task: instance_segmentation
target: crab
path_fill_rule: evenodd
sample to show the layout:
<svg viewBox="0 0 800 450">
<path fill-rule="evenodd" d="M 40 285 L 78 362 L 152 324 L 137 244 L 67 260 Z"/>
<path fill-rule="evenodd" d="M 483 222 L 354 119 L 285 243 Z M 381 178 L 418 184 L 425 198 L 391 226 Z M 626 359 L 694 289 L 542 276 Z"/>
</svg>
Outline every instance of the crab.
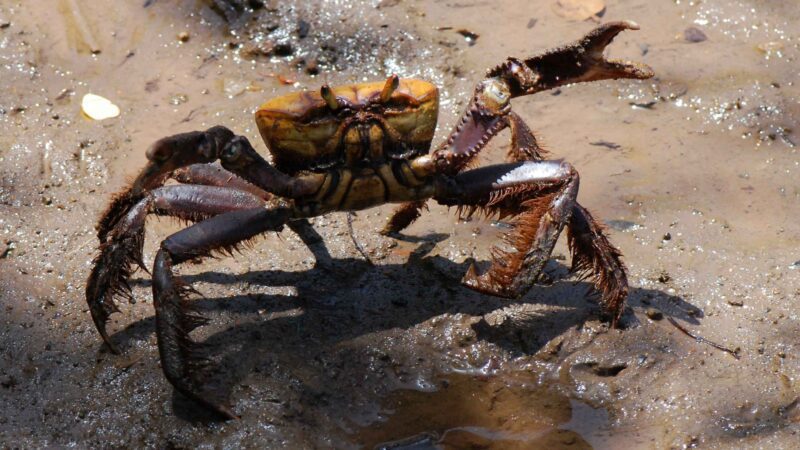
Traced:
<svg viewBox="0 0 800 450">
<path fill-rule="evenodd" d="M 384 82 L 366 83 L 293 93 L 267 101 L 256 111 L 255 120 L 272 157 L 272 164 L 262 157 L 245 138 L 222 126 L 165 137 L 146 150 L 148 162 L 130 186 L 115 196 L 98 223 L 99 251 L 87 282 L 86 297 L 98 333 L 113 352 L 119 352 L 105 329 L 110 315 L 119 311 L 114 298 L 132 296 L 128 280 L 137 265 L 145 270 L 143 247 L 146 216 L 153 214 L 184 219 L 194 224 L 163 239 L 152 264 L 152 287 L 158 345 L 164 375 L 177 391 L 226 418 L 236 418 L 226 394 L 202 381 L 207 365 L 202 344 L 192 339 L 189 332 L 207 322 L 193 307 L 190 294 L 196 292 L 175 273 L 181 263 L 230 252 L 258 235 L 288 226 L 309 246 L 320 239 L 307 219 L 337 211 L 355 211 L 390 203 L 399 204 L 381 232 L 393 236 L 415 221 L 429 200 L 457 208 L 464 217 L 477 213 L 507 219 L 512 225 L 503 245 L 493 249 L 490 268 L 480 271 L 472 263 L 463 279 L 464 286 L 487 294 L 514 299 L 525 294 L 540 275 L 563 228 L 567 228 L 573 271 L 593 280 L 603 316 L 616 327 L 629 289 L 621 253 L 608 241 L 602 225 L 577 201 L 579 174 L 570 163 L 548 159 L 528 126 L 511 108 L 511 99 L 574 83 L 618 78 L 647 79 L 654 74 L 645 64 L 605 59 L 602 51 L 622 30 L 639 28 L 630 20 L 603 24 L 574 43 L 527 59 L 510 58 L 488 71 L 449 137 L 430 153 L 438 116 L 438 87 L 425 81 L 391 76 Z M 491 138 L 507 127 L 512 131 L 507 163 L 474 168 L 469 166 Z M 179 183 L 165 184 L 170 177 Z"/>
</svg>

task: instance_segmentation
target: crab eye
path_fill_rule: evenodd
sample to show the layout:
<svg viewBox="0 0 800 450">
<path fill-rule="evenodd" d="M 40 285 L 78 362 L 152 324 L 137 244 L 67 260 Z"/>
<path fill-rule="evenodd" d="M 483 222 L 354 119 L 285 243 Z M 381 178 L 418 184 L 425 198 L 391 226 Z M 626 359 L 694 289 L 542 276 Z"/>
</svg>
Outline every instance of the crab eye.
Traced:
<svg viewBox="0 0 800 450">
<path fill-rule="evenodd" d="M 340 104 L 337 98 L 329 86 L 327 84 L 320 87 L 320 94 L 323 99 L 326 103 L 329 108 L 333 111 L 335 111 L 340 108 Z"/>
<path fill-rule="evenodd" d="M 399 77 L 395 74 L 394 74 L 388 78 L 380 94 L 379 98 L 381 103 L 386 103 L 390 100 L 393 93 L 399 86 Z"/>
</svg>

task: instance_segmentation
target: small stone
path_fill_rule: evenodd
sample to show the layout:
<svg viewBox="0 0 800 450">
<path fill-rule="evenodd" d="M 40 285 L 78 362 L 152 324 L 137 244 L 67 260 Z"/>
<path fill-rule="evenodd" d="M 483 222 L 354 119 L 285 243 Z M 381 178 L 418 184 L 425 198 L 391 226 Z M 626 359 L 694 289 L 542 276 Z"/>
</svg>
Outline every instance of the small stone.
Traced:
<svg viewBox="0 0 800 450">
<path fill-rule="evenodd" d="M 301 18 L 298 22 L 297 29 L 297 33 L 299 38 L 302 39 L 308 36 L 310 29 L 310 23 L 302 19 Z"/>
<path fill-rule="evenodd" d="M 179 93 L 174 95 L 170 97 L 169 102 L 171 105 L 175 105 L 176 106 L 187 102 L 188 100 L 188 95 Z"/>
<path fill-rule="evenodd" d="M 15 243 L 12 241 L 7 241 L 6 240 L 5 245 L 0 245 L 0 259 L 4 259 L 10 257 L 12 253 L 16 247 Z"/>
<path fill-rule="evenodd" d="M 319 64 L 317 59 L 315 58 L 311 58 L 311 59 L 307 61 L 305 68 L 306 73 L 310 75 L 315 75 L 319 73 Z"/>
<path fill-rule="evenodd" d="M 684 39 L 688 42 L 693 43 L 697 43 L 702 42 L 707 40 L 707 36 L 703 31 L 696 27 L 692 27 L 685 28 L 684 33 Z"/>
<path fill-rule="evenodd" d="M 664 234 L 662 238 L 663 241 L 670 241 L 672 238 L 671 234 L 668 232 Z"/>
<path fill-rule="evenodd" d="M 190 40 L 190 36 L 188 32 L 186 31 L 182 31 L 177 35 L 177 39 L 181 42 L 184 43 L 189 41 Z"/>
<path fill-rule="evenodd" d="M 659 275 L 657 279 L 658 282 L 662 283 L 666 283 L 670 281 L 671 279 L 670 275 L 667 272 L 663 271 L 659 274 Z"/>
<path fill-rule="evenodd" d="M 732 306 L 742 307 L 744 304 L 742 300 L 740 299 L 729 299 L 731 300 L 727 300 L 727 303 Z"/>
<path fill-rule="evenodd" d="M 281 43 L 276 43 L 273 49 L 273 53 L 277 56 L 290 56 L 294 53 L 294 49 L 291 44 L 287 42 Z"/>
<path fill-rule="evenodd" d="M 783 50 L 784 46 L 781 42 L 777 41 L 772 41 L 757 45 L 757 49 L 761 52 L 766 55 L 771 55 L 779 52 Z"/>
<path fill-rule="evenodd" d="M 0 386 L 7 389 L 12 387 L 16 385 L 16 381 L 15 378 L 10 375 L 2 375 L 4 376 L 0 376 Z"/>
<path fill-rule="evenodd" d="M 641 225 L 631 221 L 623 220 L 610 220 L 606 222 L 608 226 L 617 231 L 627 231 L 640 229 Z"/>
<path fill-rule="evenodd" d="M 645 310 L 645 313 L 648 318 L 652 320 L 657 321 L 663 319 L 663 313 L 657 309 L 655 308 L 650 307 Z"/>
</svg>

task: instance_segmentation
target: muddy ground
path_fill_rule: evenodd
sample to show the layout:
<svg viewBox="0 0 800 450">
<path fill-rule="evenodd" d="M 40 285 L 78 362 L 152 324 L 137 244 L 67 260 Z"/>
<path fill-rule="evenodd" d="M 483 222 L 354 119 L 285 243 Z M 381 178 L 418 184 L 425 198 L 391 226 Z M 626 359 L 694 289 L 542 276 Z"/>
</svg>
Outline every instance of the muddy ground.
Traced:
<svg viewBox="0 0 800 450">
<path fill-rule="evenodd" d="M 251 113 L 267 98 L 299 89 L 382 78 L 392 73 L 429 79 L 441 86 L 440 138 L 449 130 L 485 69 L 510 55 L 525 56 L 575 39 L 596 25 L 591 21 L 567 21 L 552 10 L 553 0 L 267 2 L 267 7 L 227 22 L 204 2 L 185 0 L 128 1 L 51 0 L 46 2 L 0 0 L 0 364 L 0 447 L 164 447 L 359 448 L 408 438 L 399 448 L 661 448 L 793 448 L 800 442 L 800 354 L 797 303 L 800 296 L 800 162 L 798 158 L 800 11 L 791 2 L 710 0 L 691 2 L 608 1 L 600 21 L 633 19 L 642 31 L 623 33 L 611 47 L 610 55 L 644 61 L 656 70 L 654 80 L 601 82 L 515 100 L 514 105 L 556 157 L 570 160 L 582 174 L 580 201 L 610 225 L 610 236 L 625 254 L 632 288 L 622 330 L 612 330 L 598 320 L 598 306 L 584 297 L 588 286 L 569 277 L 567 248 L 560 243 L 543 282 L 517 303 L 477 294 L 458 284 L 470 258 L 485 261 L 504 224 L 457 220 L 453 212 L 435 205 L 398 240 L 377 235 L 390 208 L 363 211 L 354 218 L 355 237 L 374 265 L 356 251 L 343 212 L 313 220 L 332 257 L 316 265 L 313 255 L 290 230 L 266 236 L 244 254 L 183 267 L 182 272 L 204 296 L 195 302 L 212 323 L 196 334 L 211 345 L 240 420 L 221 423 L 175 392 L 162 375 L 157 356 L 149 276 L 134 274 L 134 298 L 109 324 L 125 354 L 115 357 L 104 348 L 91 322 L 82 292 L 97 244 L 93 225 L 110 196 L 143 166 L 145 148 L 160 136 L 222 124 L 260 143 Z M 120 117 L 98 122 L 80 116 L 80 98 L 90 92 L 107 97 L 121 108 Z M 159 241 L 180 225 L 152 219 L 146 245 L 148 264 Z M 713 342 L 737 351 L 738 358 L 682 334 L 667 318 Z M 508 139 L 503 133 L 485 153 L 484 162 L 501 161 Z M 457 29 L 478 33 L 469 41 Z"/>
</svg>

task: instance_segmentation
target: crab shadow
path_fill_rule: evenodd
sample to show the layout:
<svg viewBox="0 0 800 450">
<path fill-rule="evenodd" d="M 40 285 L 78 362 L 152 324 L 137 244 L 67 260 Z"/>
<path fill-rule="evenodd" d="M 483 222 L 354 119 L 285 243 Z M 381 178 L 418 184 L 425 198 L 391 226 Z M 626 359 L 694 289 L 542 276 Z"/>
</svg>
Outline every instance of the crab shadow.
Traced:
<svg viewBox="0 0 800 450">
<path fill-rule="evenodd" d="M 436 316 L 462 314 L 479 317 L 513 305 L 527 304 L 536 305 L 533 312 L 495 326 L 481 320 L 471 325 L 477 339 L 492 343 L 513 355 L 532 355 L 558 335 L 589 320 L 598 318 L 600 308 L 588 295 L 592 284 L 568 280 L 569 269 L 561 263 L 551 261 L 546 268 L 547 285 L 537 285 L 520 300 L 509 300 L 481 294 L 461 286 L 460 281 L 470 262 L 456 263 L 441 256 L 428 254 L 440 239 L 438 235 L 416 239 L 419 245 L 404 264 L 372 264 L 360 258 L 331 259 L 322 254 L 313 268 L 300 271 L 266 270 L 234 275 L 211 271 L 182 277 L 189 284 L 235 285 L 247 293 L 232 296 L 196 298 L 192 303 L 200 314 L 217 322 L 236 324 L 226 329 L 213 332 L 204 340 L 215 359 L 214 382 L 225 396 L 254 372 L 263 372 L 264 358 L 290 362 L 288 369 L 305 372 L 319 370 L 317 378 L 326 376 L 319 366 L 321 356 L 345 343 L 352 347 L 352 340 L 372 333 L 395 329 L 408 330 Z M 703 312 L 679 297 L 658 290 L 631 288 L 622 327 L 635 327 L 640 323 L 630 307 L 651 306 L 676 319 L 695 324 Z M 130 324 L 112 338 L 122 344 L 137 339 L 143 339 L 155 332 L 153 317 Z M 198 410 L 194 404 L 176 393 L 174 399 L 176 414 L 188 421 L 205 422 L 216 420 L 216 416 Z M 287 287 L 293 290 L 292 294 L 255 292 L 274 289 L 285 293 Z M 150 279 L 135 279 L 134 284 L 149 285 Z"/>
</svg>

